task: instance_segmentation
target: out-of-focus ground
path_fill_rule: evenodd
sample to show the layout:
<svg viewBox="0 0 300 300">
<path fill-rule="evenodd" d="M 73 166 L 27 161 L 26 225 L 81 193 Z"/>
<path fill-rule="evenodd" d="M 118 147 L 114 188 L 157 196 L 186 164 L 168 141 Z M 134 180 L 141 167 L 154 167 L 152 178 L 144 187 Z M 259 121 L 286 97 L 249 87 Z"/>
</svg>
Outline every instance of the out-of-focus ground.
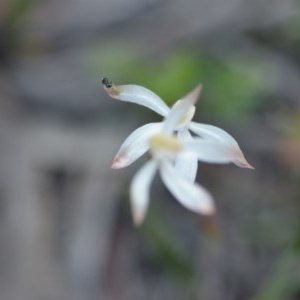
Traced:
<svg viewBox="0 0 300 300">
<path fill-rule="evenodd" d="M 197 299 L 206 300 L 300 300 L 300 5 L 294 0 L 164 0 L 43 0 L 1 0 L 0 5 L 0 300 L 92 300 L 96 299 L 123 300 Z M 204 219 L 187 211 L 174 201 L 158 179 L 152 186 L 150 210 L 144 225 L 139 229 L 133 228 L 128 199 L 128 184 L 143 160 L 124 170 L 110 170 L 110 164 L 124 138 L 139 125 L 159 119 L 155 114 L 132 104 L 121 103 L 108 98 L 101 86 L 101 76 L 107 76 L 121 84 L 130 83 L 144 85 L 162 96 L 170 105 L 201 81 L 204 87 L 195 120 L 220 126 L 235 137 L 255 170 L 243 170 L 232 165 L 218 166 L 200 164 L 197 180 L 212 192 L 217 204 L 218 214 L 217 219 Z"/>
</svg>

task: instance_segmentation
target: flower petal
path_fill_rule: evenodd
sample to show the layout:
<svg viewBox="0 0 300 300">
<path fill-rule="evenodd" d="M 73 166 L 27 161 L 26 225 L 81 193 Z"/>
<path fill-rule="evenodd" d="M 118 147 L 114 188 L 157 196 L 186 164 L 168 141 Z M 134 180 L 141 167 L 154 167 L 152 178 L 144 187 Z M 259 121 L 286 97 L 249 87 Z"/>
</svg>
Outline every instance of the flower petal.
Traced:
<svg viewBox="0 0 300 300">
<path fill-rule="evenodd" d="M 207 124 L 198 123 L 194 122 L 190 122 L 189 127 L 189 129 L 195 133 L 196 134 L 206 139 L 210 139 L 220 141 L 234 146 L 239 147 L 237 141 L 228 133 L 224 130 L 218 127 Z"/>
<path fill-rule="evenodd" d="M 211 215 L 215 213 L 215 208 L 214 204 L 213 199 L 209 192 L 199 185 L 191 182 L 178 174 L 174 167 L 172 166 L 170 162 L 163 162 L 160 169 L 160 173 L 163 181 L 173 196 L 184 206 L 188 209 L 195 212 L 207 215 Z"/>
<path fill-rule="evenodd" d="M 120 86 L 112 85 L 111 87 L 103 86 L 108 95 L 114 98 L 119 100 L 138 104 L 146 107 L 150 109 L 163 116 L 165 116 L 169 113 L 170 109 L 166 104 L 160 97 L 150 90 L 141 86 L 135 85 L 118 85 Z"/>
<path fill-rule="evenodd" d="M 177 156 L 175 160 L 175 167 L 178 172 L 184 177 L 192 182 L 194 182 L 197 174 L 198 164 L 198 160 L 197 155 L 191 152 L 185 153 L 187 152 L 182 152 L 177 155 Z M 178 136 L 179 141 L 190 141 L 193 139 L 190 133 L 186 130 L 180 130 L 178 133 L 177 138 Z"/>
<path fill-rule="evenodd" d="M 149 192 L 150 186 L 154 176 L 157 169 L 157 165 L 155 161 L 151 160 L 144 165 L 134 176 L 130 186 L 130 195 L 131 205 L 134 223 L 136 225 L 140 225 L 143 221 L 145 217 L 147 210 L 149 202 Z"/>
<path fill-rule="evenodd" d="M 197 101 L 200 95 L 202 89 L 202 85 L 200 84 L 198 84 L 195 88 L 181 99 L 183 101 L 192 101 L 192 105 L 194 105 Z"/>
<path fill-rule="evenodd" d="M 221 142 L 209 140 L 202 139 L 198 138 L 184 144 L 186 151 L 190 151 L 196 154 L 198 158 L 198 160 L 209 163 L 217 163 L 222 164 L 231 162 L 241 167 L 248 168 L 254 168 L 249 165 L 245 159 L 243 154 L 239 148 Z"/>
<path fill-rule="evenodd" d="M 190 109 L 196 102 L 199 95 L 201 91 L 201 85 L 198 85 L 198 86 L 183 98 L 176 102 L 173 106 L 170 112 L 164 121 L 163 133 L 167 134 L 171 134 L 177 126 L 177 125 L 180 121 Z"/>
<path fill-rule="evenodd" d="M 206 124 L 191 122 L 189 125 L 189 129 L 198 135 L 199 135 L 205 139 L 213 141 L 218 141 L 223 143 L 233 148 L 232 150 L 235 154 L 236 159 L 231 162 L 235 163 L 238 166 L 244 168 L 254 169 L 246 160 L 236 140 L 228 133 L 224 130 L 218 127 Z"/>
<path fill-rule="evenodd" d="M 114 159 L 111 167 L 116 169 L 125 167 L 131 164 L 141 156 L 149 150 L 149 143 L 148 141 L 150 137 L 160 132 L 162 127 L 162 123 L 150 123 L 140 127 L 131 133 L 126 139 L 121 146 L 119 150 Z"/>
</svg>

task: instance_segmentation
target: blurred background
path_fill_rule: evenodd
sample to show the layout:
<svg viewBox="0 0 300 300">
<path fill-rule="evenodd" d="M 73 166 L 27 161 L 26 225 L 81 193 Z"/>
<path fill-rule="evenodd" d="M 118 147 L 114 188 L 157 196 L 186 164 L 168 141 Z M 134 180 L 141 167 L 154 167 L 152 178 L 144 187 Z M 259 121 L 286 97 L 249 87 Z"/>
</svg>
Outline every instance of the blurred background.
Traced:
<svg viewBox="0 0 300 300">
<path fill-rule="evenodd" d="M 300 4 L 293 0 L 9 0 L 0 0 L 0 300 L 136 300 L 184 299 L 197 300 L 300 300 L 300 18 Z M 139 229 L 133 228 L 128 197 L 128 189 L 132 176 L 146 158 L 123 170 L 110 170 L 110 164 L 119 147 L 128 134 L 142 124 L 160 120 L 159 116 L 143 107 L 110 99 L 102 89 L 101 79 L 105 75 L 118 84 L 132 83 L 145 86 L 157 93 L 170 105 L 200 82 L 204 87 L 194 120 L 219 126 L 234 135 L 255 170 L 244 170 L 232 165 L 219 166 L 200 164 L 197 180 L 213 194 L 217 204 L 218 215 L 214 219 L 202 218 L 182 208 L 170 195 L 158 177 L 151 188 L 151 203 L 145 224 Z"/>
</svg>

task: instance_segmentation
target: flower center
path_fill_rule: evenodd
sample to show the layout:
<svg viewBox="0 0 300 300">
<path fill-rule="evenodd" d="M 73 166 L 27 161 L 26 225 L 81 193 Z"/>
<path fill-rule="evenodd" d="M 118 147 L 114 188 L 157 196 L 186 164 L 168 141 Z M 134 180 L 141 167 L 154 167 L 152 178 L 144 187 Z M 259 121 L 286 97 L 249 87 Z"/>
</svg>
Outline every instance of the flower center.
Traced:
<svg viewBox="0 0 300 300">
<path fill-rule="evenodd" d="M 153 152 L 158 153 L 156 152 L 162 153 L 175 154 L 182 150 L 182 145 L 175 137 L 163 134 L 157 134 L 150 138 L 149 141 L 150 150 Z"/>
</svg>

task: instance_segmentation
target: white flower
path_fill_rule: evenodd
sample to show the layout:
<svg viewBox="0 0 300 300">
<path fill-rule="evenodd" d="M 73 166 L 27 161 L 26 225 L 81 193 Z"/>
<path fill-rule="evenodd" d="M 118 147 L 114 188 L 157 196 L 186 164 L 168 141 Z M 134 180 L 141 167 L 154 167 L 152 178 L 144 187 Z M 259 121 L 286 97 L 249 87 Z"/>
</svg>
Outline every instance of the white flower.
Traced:
<svg viewBox="0 0 300 300">
<path fill-rule="evenodd" d="M 134 223 L 139 226 L 144 220 L 149 203 L 150 186 L 156 171 L 159 171 L 162 180 L 172 195 L 184 206 L 188 209 L 195 212 L 207 215 L 211 215 L 215 213 L 215 207 L 212 196 L 203 187 L 187 178 L 184 169 L 189 167 L 183 165 L 178 167 L 179 158 L 185 158 L 194 157 L 196 161 L 198 160 L 217 163 L 225 163 L 233 161 L 238 157 L 236 148 L 227 143 L 223 143 L 217 140 L 213 140 L 200 138 L 191 139 L 189 138 L 179 139 L 173 135 L 174 132 L 190 112 L 197 99 L 192 93 L 172 107 L 164 121 L 159 126 L 159 133 L 151 132 L 145 139 L 146 148 L 150 150 L 151 158 L 135 175 L 130 186 L 130 197 Z M 133 133 L 129 144 L 141 142 L 136 140 Z M 135 145 L 134 148 L 139 148 Z"/>
<path fill-rule="evenodd" d="M 178 122 L 186 113 L 193 103 L 190 98 L 178 104 L 177 106 L 172 108 L 161 129 L 161 133 L 155 134 L 147 140 L 151 155 L 151 158 L 135 175 L 130 186 L 130 197 L 134 223 L 139 226 L 143 221 L 145 217 L 149 202 L 150 186 L 157 169 L 159 172 L 162 180 L 173 196 L 184 206 L 188 209 L 197 213 L 208 215 L 214 214 L 215 208 L 212 196 L 200 185 L 192 182 L 186 178 L 182 176 L 174 166 L 174 162 L 179 155 L 186 154 L 192 154 L 200 158 L 204 157 L 209 160 L 211 156 L 209 152 L 210 143 L 202 139 L 184 142 L 171 135 Z M 224 152 L 219 160 L 231 160 L 230 156 L 226 158 Z M 209 149 L 205 149 L 207 145 Z"/>
<path fill-rule="evenodd" d="M 199 136 L 205 141 L 208 151 L 216 155 L 213 157 L 203 157 L 201 158 L 193 153 L 182 153 L 177 156 L 175 163 L 175 168 L 179 170 L 189 180 L 194 181 L 196 176 L 198 164 L 197 160 L 199 159 L 205 162 L 216 163 L 233 163 L 240 167 L 247 168 L 253 168 L 246 160 L 238 144 L 234 138 L 224 130 L 215 126 L 193 122 L 191 121 L 195 112 L 195 103 L 199 96 L 201 91 L 201 85 L 199 85 L 184 97 L 176 102 L 173 107 L 177 106 L 183 101 L 191 101 L 192 105 L 190 105 L 188 110 L 179 118 L 173 128 L 164 128 L 169 135 L 175 130 L 179 140 L 185 142 L 191 141 L 194 139 L 191 134 L 190 131 Z M 149 150 L 149 138 L 161 132 L 165 122 L 150 123 L 140 127 L 130 134 L 121 146 L 113 161 L 112 168 L 122 168 L 131 164 Z M 108 95 L 118 100 L 130 102 L 145 106 L 161 115 L 166 119 L 169 117 L 171 110 L 160 97 L 151 91 L 141 86 L 135 85 L 121 85 L 117 86 L 113 84 L 105 77 L 102 82 Z M 231 152 L 231 160 L 221 160 L 217 159 L 224 149 Z"/>
</svg>

